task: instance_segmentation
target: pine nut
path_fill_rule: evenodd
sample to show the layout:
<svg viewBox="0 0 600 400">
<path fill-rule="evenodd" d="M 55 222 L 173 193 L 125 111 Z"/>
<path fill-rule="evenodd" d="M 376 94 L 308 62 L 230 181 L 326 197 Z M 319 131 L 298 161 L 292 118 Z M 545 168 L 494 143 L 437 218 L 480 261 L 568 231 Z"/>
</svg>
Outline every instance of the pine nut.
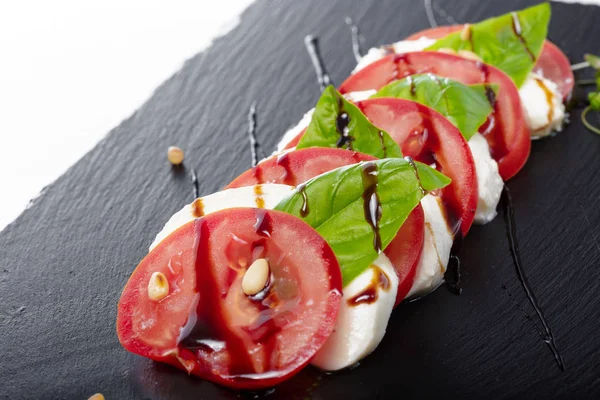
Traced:
<svg viewBox="0 0 600 400">
<path fill-rule="evenodd" d="M 254 261 L 247 270 L 242 280 L 242 290 L 246 295 L 251 296 L 255 295 L 264 289 L 268 281 L 270 271 L 268 262 L 265 258 L 261 258 Z"/>
<path fill-rule="evenodd" d="M 158 301 L 165 297 L 169 294 L 169 284 L 167 279 L 163 273 L 159 272 L 154 272 L 151 276 L 148 285 L 148 295 L 151 300 Z"/>
<path fill-rule="evenodd" d="M 457 53 L 454 49 L 450 48 L 442 48 L 438 49 L 438 52 L 447 54 L 456 55 Z"/>
<path fill-rule="evenodd" d="M 182 163 L 184 159 L 184 153 L 182 149 L 178 147 L 174 146 L 170 146 L 168 150 L 167 156 L 170 163 L 174 165 L 178 165 Z"/>
<path fill-rule="evenodd" d="M 471 39 L 471 25 L 469 24 L 465 24 L 462 30 L 460 35 L 460 39 L 463 41 L 467 41 Z"/>
<path fill-rule="evenodd" d="M 87 400 L 105 400 L 105 398 L 101 393 L 97 393 L 93 395 Z"/>
</svg>

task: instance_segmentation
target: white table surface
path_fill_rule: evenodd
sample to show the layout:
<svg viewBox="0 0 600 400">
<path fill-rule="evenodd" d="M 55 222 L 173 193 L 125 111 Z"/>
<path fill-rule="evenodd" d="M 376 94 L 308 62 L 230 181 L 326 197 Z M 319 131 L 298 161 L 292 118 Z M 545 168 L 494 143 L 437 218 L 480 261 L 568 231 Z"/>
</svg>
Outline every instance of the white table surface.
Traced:
<svg viewBox="0 0 600 400">
<path fill-rule="evenodd" d="M 151 95 L 153 89 L 179 69 L 183 61 L 210 45 L 212 39 L 235 27 L 238 16 L 253 0 L 220 0 L 216 1 L 182 0 L 116 0 L 94 1 L 60 0 L 3 1 L 0 7 L 0 127 L 0 230 L 15 219 L 44 186 L 50 184 L 87 152 L 111 129 L 128 116 Z M 580 3 L 600 4 L 600 0 L 579 0 Z"/>
</svg>

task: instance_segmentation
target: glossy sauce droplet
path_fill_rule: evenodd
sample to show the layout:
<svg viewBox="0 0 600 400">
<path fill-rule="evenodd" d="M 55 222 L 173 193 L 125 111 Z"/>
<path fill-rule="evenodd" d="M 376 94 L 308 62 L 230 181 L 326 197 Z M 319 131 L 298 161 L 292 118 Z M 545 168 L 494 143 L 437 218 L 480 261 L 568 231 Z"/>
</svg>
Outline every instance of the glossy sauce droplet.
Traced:
<svg viewBox="0 0 600 400">
<path fill-rule="evenodd" d="M 379 289 L 388 292 L 391 286 L 390 280 L 386 273 L 381 268 L 374 264 L 369 267 L 372 269 L 373 276 L 369 286 L 359 293 L 351 298 L 347 300 L 347 304 L 352 307 L 355 307 L 361 304 L 371 304 L 377 301 L 379 294 Z"/>
<path fill-rule="evenodd" d="M 262 209 L 256 209 L 256 222 L 254 226 L 255 232 L 261 236 L 270 237 L 272 230 L 272 224 L 271 217 Z"/>
<path fill-rule="evenodd" d="M 379 254 L 382 250 L 382 246 L 379 228 L 379 224 L 382 214 L 382 209 L 377 192 L 378 178 L 378 171 L 375 163 L 371 162 L 367 162 L 362 165 L 362 172 L 363 192 L 362 196 L 363 200 L 363 206 L 365 219 L 372 229 L 374 234 L 373 246 L 375 251 Z"/>
<path fill-rule="evenodd" d="M 335 145 L 339 148 L 347 148 L 348 150 L 352 150 L 352 142 L 354 139 L 350 134 L 349 128 L 350 118 L 347 112 L 344 111 L 342 107 L 340 107 L 340 110 L 336 119 L 336 128 L 340 136 Z"/>
<path fill-rule="evenodd" d="M 300 211 L 300 213 L 301 217 L 305 218 L 309 214 L 310 210 L 308 202 L 308 200 L 306 192 L 305 193 L 306 185 L 302 184 L 297 187 L 298 194 L 299 193 L 300 193 L 302 197 L 303 201 Z"/>
<path fill-rule="evenodd" d="M 291 185 L 295 181 L 295 177 L 290 165 L 290 160 L 288 155 L 289 154 L 285 153 L 278 156 L 276 160 L 276 164 L 284 168 L 284 173 L 281 178 L 283 184 Z"/>
</svg>

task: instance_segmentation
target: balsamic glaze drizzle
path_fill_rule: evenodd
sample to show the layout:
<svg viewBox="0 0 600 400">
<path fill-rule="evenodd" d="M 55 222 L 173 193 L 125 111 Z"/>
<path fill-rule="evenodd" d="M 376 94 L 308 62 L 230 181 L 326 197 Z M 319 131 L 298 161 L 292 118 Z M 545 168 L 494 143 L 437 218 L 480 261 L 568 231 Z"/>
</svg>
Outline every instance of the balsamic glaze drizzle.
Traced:
<svg viewBox="0 0 600 400">
<path fill-rule="evenodd" d="M 258 162 L 257 149 L 258 151 L 258 144 L 256 138 L 256 102 L 253 102 L 249 110 L 248 117 L 248 134 L 250 143 L 252 167 L 256 166 Z"/>
<path fill-rule="evenodd" d="M 328 85 L 332 84 L 330 77 L 326 71 L 324 65 L 319 49 L 318 44 L 318 38 L 312 35 L 307 35 L 304 40 L 305 45 L 309 54 L 312 63 L 316 73 L 320 89 L 322 92 Z"/>
<path fill-rule="evenodd" d="M 379 224 L 382 214 L 382 209 L 377 192 L 378 178 L 378 173 L 376 165 L 372 162 L 367 162 L 363 164 L 362 169 L 363 195 L 362 193 L 364 215 L 366 220 L 372 228 L 374 235 L 374 239 L 373 243 L 374 249 L 378 254 L 382 252 L 382 246 L 379 228 Z"/>
<path fill-rule="evenodd" d="M 505 186 L 502 195 L 502 200 L 504 207 L 504 216 L 506 227 L 506 232 L 515 269 L 518 278 L 522 286 L 529 301 L 538 317 L 541 322 L 544 332 L 541 336 L 542 340 L 547 344 L 551 351 L 560 370 L 565 372 L 565 365 L 556 344 L 554 337 L 543 312 L 538 303 L 534 293 L 530 286 L 523 267 L 517 240 L 516 227 L 514 215 L 514 206 L 509 188 Z"/>
<path fill-rule="evenodd" d="M 341 107 L 336 120 L 336 129 L 340 136 L 336 143 L 337 148 L 342 148 L 346 147 L 348 150 L 352 150 L 352 142 L 354 139 L 354 137 L 350 135 L 349 128 L 350 118 L 347 112 L 345 112 Z"/>
<path fill-rule="evenodd" d="M 458 295 L 462 294 L 461 279 L 461 265 L 460 260 L 457 255 L 451 254 L 449 260 L 446 271 L 444 275 L 444 279 L 446 287 L 452 294 Z"/>
<path fill-rule="evenodd" d="M 522 44 L 525 50 L 526 50 L 532 61 L 536 62 L 536 58 L 529 48 L 527 43 L 525 39 L 522 35 L 522 31 L 521 26 L 518 15 L 514 12 L 511 13 L 512 19 L 512 28 L 514 33 Z"/>
<path fill-rule="evenodd" d="M 359 29 L 357 25 L 353 23 L 353 21 L 350 17 L 346 17 L 345 20 L 346 24 L 350 26 L 352 38 L 352 48 L 354 56 L 357 62 L 361 61 L 362 53 L 360 43 L 360 34 Z"/>
<path fill-rule="evenodd" d="M 424 4 L 427 17 L 428 21 L 430 24 L 432 28 L 434 28 L 438 27 L 437 21 L 436 21 L 434 12 L 432 4 L 432 0 L 424 0 Z"/>
<path fill-rule="evenodd" d="M 305 184 L 301 184 L 297 186 L 297 190 L 301 195 L 303 199 L 303 202 L 300 211 L 300 216 L 304 218 L 309 214 L 310 210 L 308 202 L 308 199 L 305 191 L 306 187 L 306 185 Z"/>
<path fill-rule="evenodd" d="M 190 171 L 191 180 L 193 188 L 193 198 L 195 199 L 199 198 L 199 185 L 197 176 L 195 171 L 192 167 Z"/>
</svg>

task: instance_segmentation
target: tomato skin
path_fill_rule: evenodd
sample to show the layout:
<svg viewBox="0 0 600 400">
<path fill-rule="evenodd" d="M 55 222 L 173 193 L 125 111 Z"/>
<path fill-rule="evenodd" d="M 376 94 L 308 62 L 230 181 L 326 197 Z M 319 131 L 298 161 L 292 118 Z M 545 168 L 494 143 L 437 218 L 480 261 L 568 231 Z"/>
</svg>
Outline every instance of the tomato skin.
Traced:
<svg viewBox="0 0 600 400">
<path fill-rule="evenodd" d="M 136 268 L 125 287 L 118 307 L 117 332 L 121 344 L 129 351 L 152 359 L 170 364 L 202 378 L 231 388 L 255 390 L 273 386 L 292 376 L 307 364 L 333 331 L 342 294 L 340 267 L 332 250 L 316 231 L 300 219 L 278 211 L 237 208 L 213 213 L 184 225 L 159 244 Z M 244 272 L 256 252 L 255 239 L 260 241 L 260 256 L 271 260 L 270 288 L 265 299 L 254 300 L 243 294 L 240 285 Z M 216 336 L 200 336 L 226 344 L 223 350 L 207 351 L 197 346 L 191 351 L 185 343 L 193 329 L 180 340 L 188 320 L 193 315 L 197 315 L 193 327 L 207 326 Z M 177 284 L 170 287 L 169 295 L 158 301 L 149 300 L 147 293 L 148 279 L 153 272 L 169 273 L 171 267 L 186 279 L 173 280 L 173 274 L 166 279 Z M 253 369 L 247 371 L 239 369 L 249 366 Z"/>
<path fill-rule="evenodd" d="M 535 72 L 556 83 L 563 97 L 563 101 L 567 101 L 574 87 L 574 75 L 569 60 L 563 52 L 554 44 L 546 39 L 539 57 L 534 68 Z M 433 39 L 438 39 L 446 36 L 451 33 L 462 30 L 464 25 L 449 25 L 424 30 L 409 36 L 404 40 L 415 40 L 423 36 Z"/>
<path fill-rule="evenodd" d="M 336 168 L 361 162 L 375 160 L 376 158 L 365 154 L 347 150 L 334 148 L 305 148 L 295 150 L 263 161 L 253 168 L 243 173 L 231 182 L 225 189 L 268 183 L 278 183 L 296 186 L 316 176 Z M 399 286 L 396 301 L 396 306 L 405 298 L 412 286 L 423 247 L 424 235 L 424 216 L 422 208 L 419 204 L 410 214 L 396 236 L 386 248 L 384 252 L 394 267 L 399 278 Z M 305 131 L 304 129 L 292 142 L 297 143 Z"/>
<path fill-rule="evenodd" d="M 437 52 L 427 51 L 423 52 L 414 52 L 398 55 L 392 54 L 373 63 L 349 77 L 340 87 L 340 93 L 345 93 L 373 89 L 377 90 L 391 82 L 412 75 L 422 73 L 431 73 L 452 79 L 467 85 L 491 83 L 499 85 L 499 93 L 495 96 L 494 113 L 495 128 L 488 133 L 483 133 L 490 146 L 493 158 L 498 162 L 500 174 L 505 181 L 514 176 L 526 163 L 531 147 L 530 133 L 526 123 L 518 91 L 511 79 L 495 67 L 454 55 Z"/>
<path fill-rule="evenodd" d="M 404 155 L 426 164 L 435 163 L 438 169 L 452 179 L 452 183 L 442 190 L 440 195 L 448 210 L 451 214 L 447 216 L 452 229 L 456 229 L 458 223 L 463 236 L 467 234 L 472 224 L 477 206 L 478 198 L 478 188 L 474 162 L 469 146 L 457 128 L 439 113 L 419 103 L 401 99 L 383 98 L 374 98 L 355 103 L 372 123 L 387 132 L 400 146 Z"/>
</svg>

